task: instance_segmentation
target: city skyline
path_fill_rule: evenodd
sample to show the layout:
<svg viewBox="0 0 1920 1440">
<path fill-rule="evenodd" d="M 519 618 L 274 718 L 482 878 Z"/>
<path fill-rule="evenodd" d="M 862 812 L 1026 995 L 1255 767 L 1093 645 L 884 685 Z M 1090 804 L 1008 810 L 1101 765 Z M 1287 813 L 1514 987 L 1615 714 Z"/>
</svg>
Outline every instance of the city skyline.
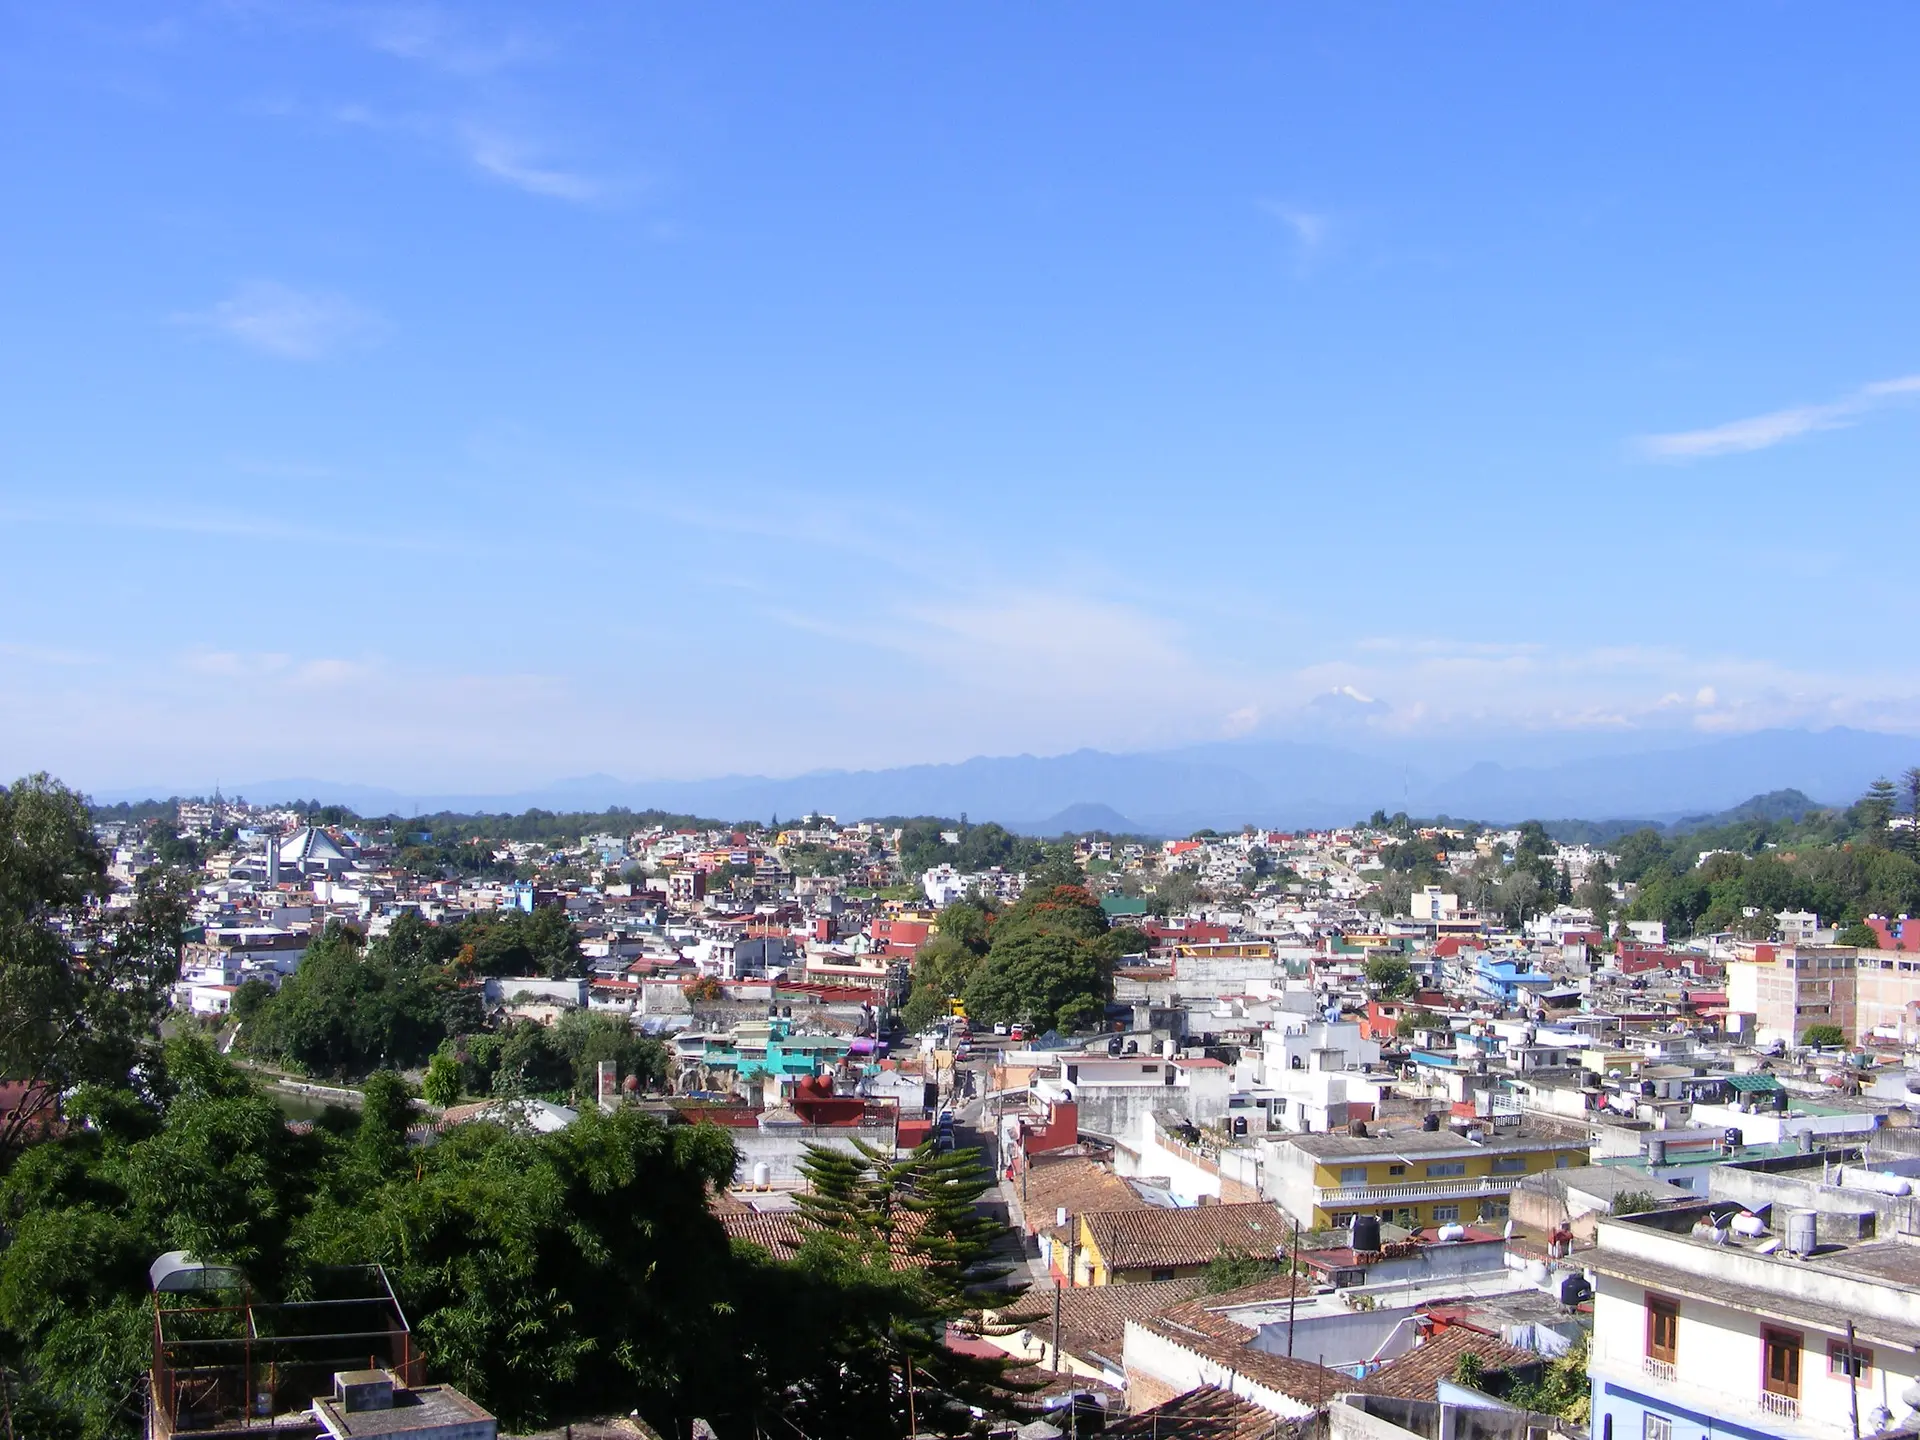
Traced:
<svg viewBox="0 0 1920 1440">
<path fill-rule="evenodd" d="M 1914 110 L 1901 66 L 1920 21 L 1895 6 L 1717 15 L 1585 6 L 1493 17 L 1461 9 L 1193 18 L 1141 6 L 1092 12 L 656 11 L 257 4 L 79 13 L 10 7 L 0 67 L 16 140 L 0 157 L 15 204 L 0 231 L 0 373 L 17 405 L 0 446 L 0 757 L 104 790 L 180 778 L 315 774 L 413 789 L 509 790 L 583 772 L 687 778 L 1357 733 L 1395 744 L 1564 735 L 1572 747 L 1795 727 L 1920 731 L 1920 689 L 1899 647 L 1920 606 L 1891 541 L 1920 518 L 1909 478 L 1920 383 L 1906 264 L 1920 216 L 1903 141 Z"/>
</svg>

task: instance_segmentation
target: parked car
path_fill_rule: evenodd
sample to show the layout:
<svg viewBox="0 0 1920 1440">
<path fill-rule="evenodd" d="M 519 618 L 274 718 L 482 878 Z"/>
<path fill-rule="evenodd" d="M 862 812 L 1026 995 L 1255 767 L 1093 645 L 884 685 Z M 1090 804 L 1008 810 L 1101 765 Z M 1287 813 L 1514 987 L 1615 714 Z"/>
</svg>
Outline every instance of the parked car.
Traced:
<svg viewBox="0 0 1920 1440">
<path fill-rule="evenodd" d="M 1009 1025 L 1005 1022 L 998 1022 L 993 1026 L 994 1034 L 1004 1036 L 1009 1034 Z"/>
</svg>

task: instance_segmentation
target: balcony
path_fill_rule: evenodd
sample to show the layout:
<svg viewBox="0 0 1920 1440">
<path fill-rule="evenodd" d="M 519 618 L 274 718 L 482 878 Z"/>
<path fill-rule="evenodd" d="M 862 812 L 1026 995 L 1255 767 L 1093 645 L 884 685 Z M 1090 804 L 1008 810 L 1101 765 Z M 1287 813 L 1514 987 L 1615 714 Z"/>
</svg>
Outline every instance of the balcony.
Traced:
<svg viewBox="0 0 1920 1440">
<path fill-rule="evenodd" d="M 1402 1202 L 1509 1195 L 1515 1183 L 1525 1175 L 1516 1174 L 1508 1176 L 1463 1177 L 1393 1184 L 1328 1187 L 1318 1192 L 1318 1203 L 1322 1208 Z"/>
<path fill-rule="evenodd" d="M 1847 1440 L 1847 1423 L 1843 1391 L 1841 1409 L 1830 1415 L 1805 1413 L 1798 1398 L 1750 1388 L 1743 1393 L 1721 1389 L 1715 1382 L 1730 1378 L 1719 1374 L 1708 1378 L 1697 1373 L 1689 1380 L 1675 1363 L 1644 1355 L 1636 1343 L 1629 1352 L 1598 1347 L 1591 1356 L 1590 1373 L 1596 1380 L 1607 1380 L 1660 1397 L 1666 1403 L 1724 1417 L 1747 1425 L 1768 1427 L 1771 1434 L 1803 1440 Z"/>
<path fill-rule="evenodd" d="M 1760 1409 L 1764 1413 L 1775 1418 L 1798 1419 L 1800 1412 L 1798 1397 L 1763 1390 L 1760 1395 Z"/>
</svg>

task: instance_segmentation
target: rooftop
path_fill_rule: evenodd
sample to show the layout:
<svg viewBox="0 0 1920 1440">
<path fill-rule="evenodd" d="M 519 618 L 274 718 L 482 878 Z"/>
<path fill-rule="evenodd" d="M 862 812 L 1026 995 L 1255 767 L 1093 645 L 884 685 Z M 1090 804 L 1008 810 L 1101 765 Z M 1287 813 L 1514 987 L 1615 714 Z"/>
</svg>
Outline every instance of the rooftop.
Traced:
<svg viewBox="0 0 1920 1440">
<path fill-rule="evenodd" d="M 1110 1269 L 1165 1268 L 1209 1263 L 1224 1251 L 1240 1251 L 1259 1256 L 1273 1256 L 1287 1235 L 1287 1221 L 1278 1207 L 1266 1201 L 1172 1210 L 1146 1208 L 1088 1214 L 1084 1219 L 1103 1260 Z"/>
</svg>

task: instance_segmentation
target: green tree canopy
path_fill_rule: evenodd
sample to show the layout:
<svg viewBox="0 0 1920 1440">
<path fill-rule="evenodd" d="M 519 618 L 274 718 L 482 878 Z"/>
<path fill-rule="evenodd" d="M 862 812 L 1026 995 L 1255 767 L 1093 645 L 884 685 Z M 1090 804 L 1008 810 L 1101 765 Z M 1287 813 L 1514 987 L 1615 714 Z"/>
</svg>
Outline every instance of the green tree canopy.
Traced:
<svg viewBox="0 0 1920 1440">
<path fill-rule="evenodd" d="M 1077 1029 L 1100 1024 L 1111 989 L 1111 972 L 1117 952 L 1104 911 L 1086 888 L 1076 885 L 1028 886 L 1019 902 L 995 923 L 990 951 L 969 980 L 964 998 L 969 1014 L 993 1022 L 1022 1020 L 1043 1028 Z"/>
</svg>

